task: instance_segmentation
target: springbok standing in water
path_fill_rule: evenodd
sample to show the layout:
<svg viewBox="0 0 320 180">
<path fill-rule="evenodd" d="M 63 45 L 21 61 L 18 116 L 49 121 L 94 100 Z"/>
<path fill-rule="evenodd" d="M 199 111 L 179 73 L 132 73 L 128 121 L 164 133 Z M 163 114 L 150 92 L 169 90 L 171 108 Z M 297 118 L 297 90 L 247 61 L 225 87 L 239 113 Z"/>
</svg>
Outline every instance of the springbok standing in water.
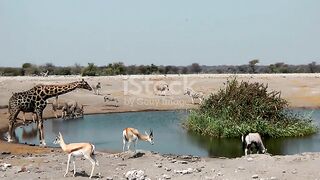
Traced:
<svg viewBox="0 0 320 180">
<path fill-rule="evenodd" d="M 84 105 L 83 104 L 79 105 L 78 104 L 76 101 L 76 105 L 74 109 L 73 116 L 75 116 L 75 118 L 78 118 L 78 116 L 83 117 L 84 115 Z"/>
<path fill-rule="evenodd" d="M 130 146 L 133 141 L 134 145 L 134 152 L 136 152 L 136 148 L 138 140 L 138 139 L 144 141 L 150 142 L 152 145 L 154 144 L 153 139 L 153 132 L 151 129 L 149 135 L 146 131 L 145 134 L 145 135 L 139 133 L 139 131 L 137 129 L 131 128 L 128 127 L 123 130 L 123 153 L 125 149 L 125 145 L 127 142 L 127 150 L 130 150 Z"/>
<path fill-rule="evenodd" d="M 95 158 L 95 153 L 94 155 L 95 147 L 93 144 L 87 143 L 75 143 L 65 144 L 62 134 L 59 131 L 59 135 L 58 135 L 53 143 L 55 144 L 59 144 L 64 152 L 68 153 L 68 157 L 66 173 L 64 175 L 65 178 L 69 170 L 69 166 L 71 157 L 73 158 L 73 162 L 74 168 L 73 175 L 74 177 L 76 173 L 75 162 L 75 157 L 84 157 L 89 160 L 92 164 L 92 168 L 91 173 L 89 178 L 91 179 L 96 164 L 97 166 L 99 165 L 97 160 Z"/>
<path fill-rule="evenodd" d="M 248 151 L 249 149 L 251 154 L 253 152 L 251 151 L 253 144 L 257 150 L 257 153 L 263 153 L 263 154 L 267 152 L 267 150 L 264 146 L 260 135 L 259 133 L 249 133 L 245 135 L 242 135 L 242 140 L 243 148 L 245 152 L 245 155 L 249 154 L 248 153 Z"/>
<path fill-rule="evenodd" d="M 62 110 L 64 106 L 64 105 L 59 103 L 58 98 L 58 96 L 56 96 L 54 101 L 50 104 L 52 104 L 52 110 L 56 118 L 58 118 L 57 111 L 58 110 Z M 63 113 L 62 111 L 61 117 L 63 117 Z"/>
</svg>

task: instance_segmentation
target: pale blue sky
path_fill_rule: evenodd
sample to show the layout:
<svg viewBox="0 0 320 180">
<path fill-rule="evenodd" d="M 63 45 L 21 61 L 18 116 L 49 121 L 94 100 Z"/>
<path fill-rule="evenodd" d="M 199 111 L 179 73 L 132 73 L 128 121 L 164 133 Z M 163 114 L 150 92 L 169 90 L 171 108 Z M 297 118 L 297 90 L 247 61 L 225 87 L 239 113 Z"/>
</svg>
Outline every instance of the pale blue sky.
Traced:
<svg viewBox="0 0 320 180">
<path fill-rule="evenodd" d="M 196 62 L 207 65 L 237 64 L 246 64 L 253 59 L 260 59 L 261 64 L 269 64 L 277 62 L 284 62 L 290 64 L 306 64 L 313 61 L 320 62 L 320 0 L 273 0 L 265 1 L 253 0 L 237 1 L 225 0 L 221 1 L 207 0 L 126 0 L 107 0 L 103 1 L 89 0 L 62 0 L 56 1 L 36 0 L 0 0 L 0 66 L 20 66 L 25 62 L 40 64 L 50 62 L 56 65 L 72 65 L 77 62 L 84 66 L 89 62 L 93 62 L 98 65 L 105 65 L 110 62 L 121 61 L 128 65 L 132 64 L 187 65 Z"/>
</svg>

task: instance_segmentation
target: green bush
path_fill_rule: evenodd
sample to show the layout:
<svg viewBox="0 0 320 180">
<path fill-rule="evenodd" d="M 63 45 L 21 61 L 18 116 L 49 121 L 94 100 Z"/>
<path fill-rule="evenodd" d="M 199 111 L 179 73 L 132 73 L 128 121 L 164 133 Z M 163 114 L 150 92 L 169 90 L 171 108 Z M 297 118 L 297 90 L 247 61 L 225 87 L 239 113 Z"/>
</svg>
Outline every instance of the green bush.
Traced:
<svg viewBox="0 0 320 180">
<path fill-rule="evenodd" d="M 98 67 L 93 63 L 88 63 L 88 66 L 84 68 L 82 72 L 82 76 L 97 76 L 98 74 Z"/>
<path fill-rule="evenodd" d="M 199 109 L 192 110 L 185 124 L 188 129 L 199 133 L 216 137 L 238 137 L 248 132 L 258 132 L 264 136 L 276 137 L 301 136 L 312 134 L 317 132 L 317 128 L 312 122 L 311 117 L 295 113 L 288 109 L 288 103 L 285 99 L 281 98 L 281 93 L 276 91 L 267 92 L 268 86 L 260 83 L 239 82 L 236 78 L 231 80 L 228 80 L 224 89 L 220 89 L 217 93 L 211 95 L 201 104 Z"/>
<path fill-rule="evenodd" d="M 1 76 L 18 76 L 23 75 L 23 73 L 21 69 L 20 68 L 16 68 L 7 67 L 3 68 L 0 68 L 0 72 Z"/>
</svg>

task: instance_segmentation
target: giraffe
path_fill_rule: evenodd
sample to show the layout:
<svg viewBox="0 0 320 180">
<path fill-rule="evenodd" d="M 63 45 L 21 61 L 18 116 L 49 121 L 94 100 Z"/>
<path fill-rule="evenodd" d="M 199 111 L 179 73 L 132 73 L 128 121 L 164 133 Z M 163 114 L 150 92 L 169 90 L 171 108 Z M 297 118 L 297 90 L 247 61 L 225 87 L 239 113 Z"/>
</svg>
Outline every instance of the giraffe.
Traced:
<svg viewBox="0 0 320 180">
<path fill-rule="evenodd" d="M 9 130 L 8 143 L 13 141 L 12 137 L 14 136 L 13 128 L 16 121 L 17 116 L 20 111 L 25 112 L 35 112 L 37 116 L 37 123 L 39 134 L 40 146 L 42 147 L 46 146 L 44 137 L 43 124 L 43 117 L 42 119 L 43 111 L 47 104 L 47 99 L 53 97 L 63 94 L 67 93 L 76 89 L 77 88 L 87 89 L 87 90 L 91 91 L 92 89 L 88 83 L 82 79 L 82 81 L 78 81 L 62 85 L 37 85 L 29 90 L 21 92 L 14 93 L 9 100 L 9 107 L 8 105 L 9 113 Z"/>
</svg>

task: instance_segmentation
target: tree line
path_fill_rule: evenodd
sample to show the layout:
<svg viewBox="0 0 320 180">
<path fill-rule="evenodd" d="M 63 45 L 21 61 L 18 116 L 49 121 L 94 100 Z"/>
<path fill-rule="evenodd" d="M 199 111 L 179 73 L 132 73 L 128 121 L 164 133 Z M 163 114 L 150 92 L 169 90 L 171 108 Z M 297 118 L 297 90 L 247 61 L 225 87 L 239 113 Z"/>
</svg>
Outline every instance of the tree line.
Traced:
<svg viewBox="0 0 320 180">
<path fill-rule="evenodd" d="M 243 65 L 227 65 L 211 66 L 201 65 L 198 63 L 192 63 L 191 65 L 183 66 L 174 66 L 168 65 L 166 66 L 162 65 L 158 66 L 154 64 L 146 65 L 126 65 L 121 62 L 116 62 L 103 66 L 98 66 L 93 63 L 89 63 L 85 67 L 78 64 L 64 67 L 60 66 L 56 66 L 50 62 L 43 65 L 38 65 L 26 62 L 20 67 L 0 67 L 0 76 L 29 76 L 52 75 L 71 75 L 94 76 L 126 75 L 143 74 L 189 74 L 210 73 L 214 74 L 233 73 L 255 74 L 256 73 L 320 73 L 320 66 L 315 61 L 308 64 L 300 65 L 291 65 L 281 62 L 268 65 L 258 65 L 260 60 L 254 59 Z"/>
</svg>

